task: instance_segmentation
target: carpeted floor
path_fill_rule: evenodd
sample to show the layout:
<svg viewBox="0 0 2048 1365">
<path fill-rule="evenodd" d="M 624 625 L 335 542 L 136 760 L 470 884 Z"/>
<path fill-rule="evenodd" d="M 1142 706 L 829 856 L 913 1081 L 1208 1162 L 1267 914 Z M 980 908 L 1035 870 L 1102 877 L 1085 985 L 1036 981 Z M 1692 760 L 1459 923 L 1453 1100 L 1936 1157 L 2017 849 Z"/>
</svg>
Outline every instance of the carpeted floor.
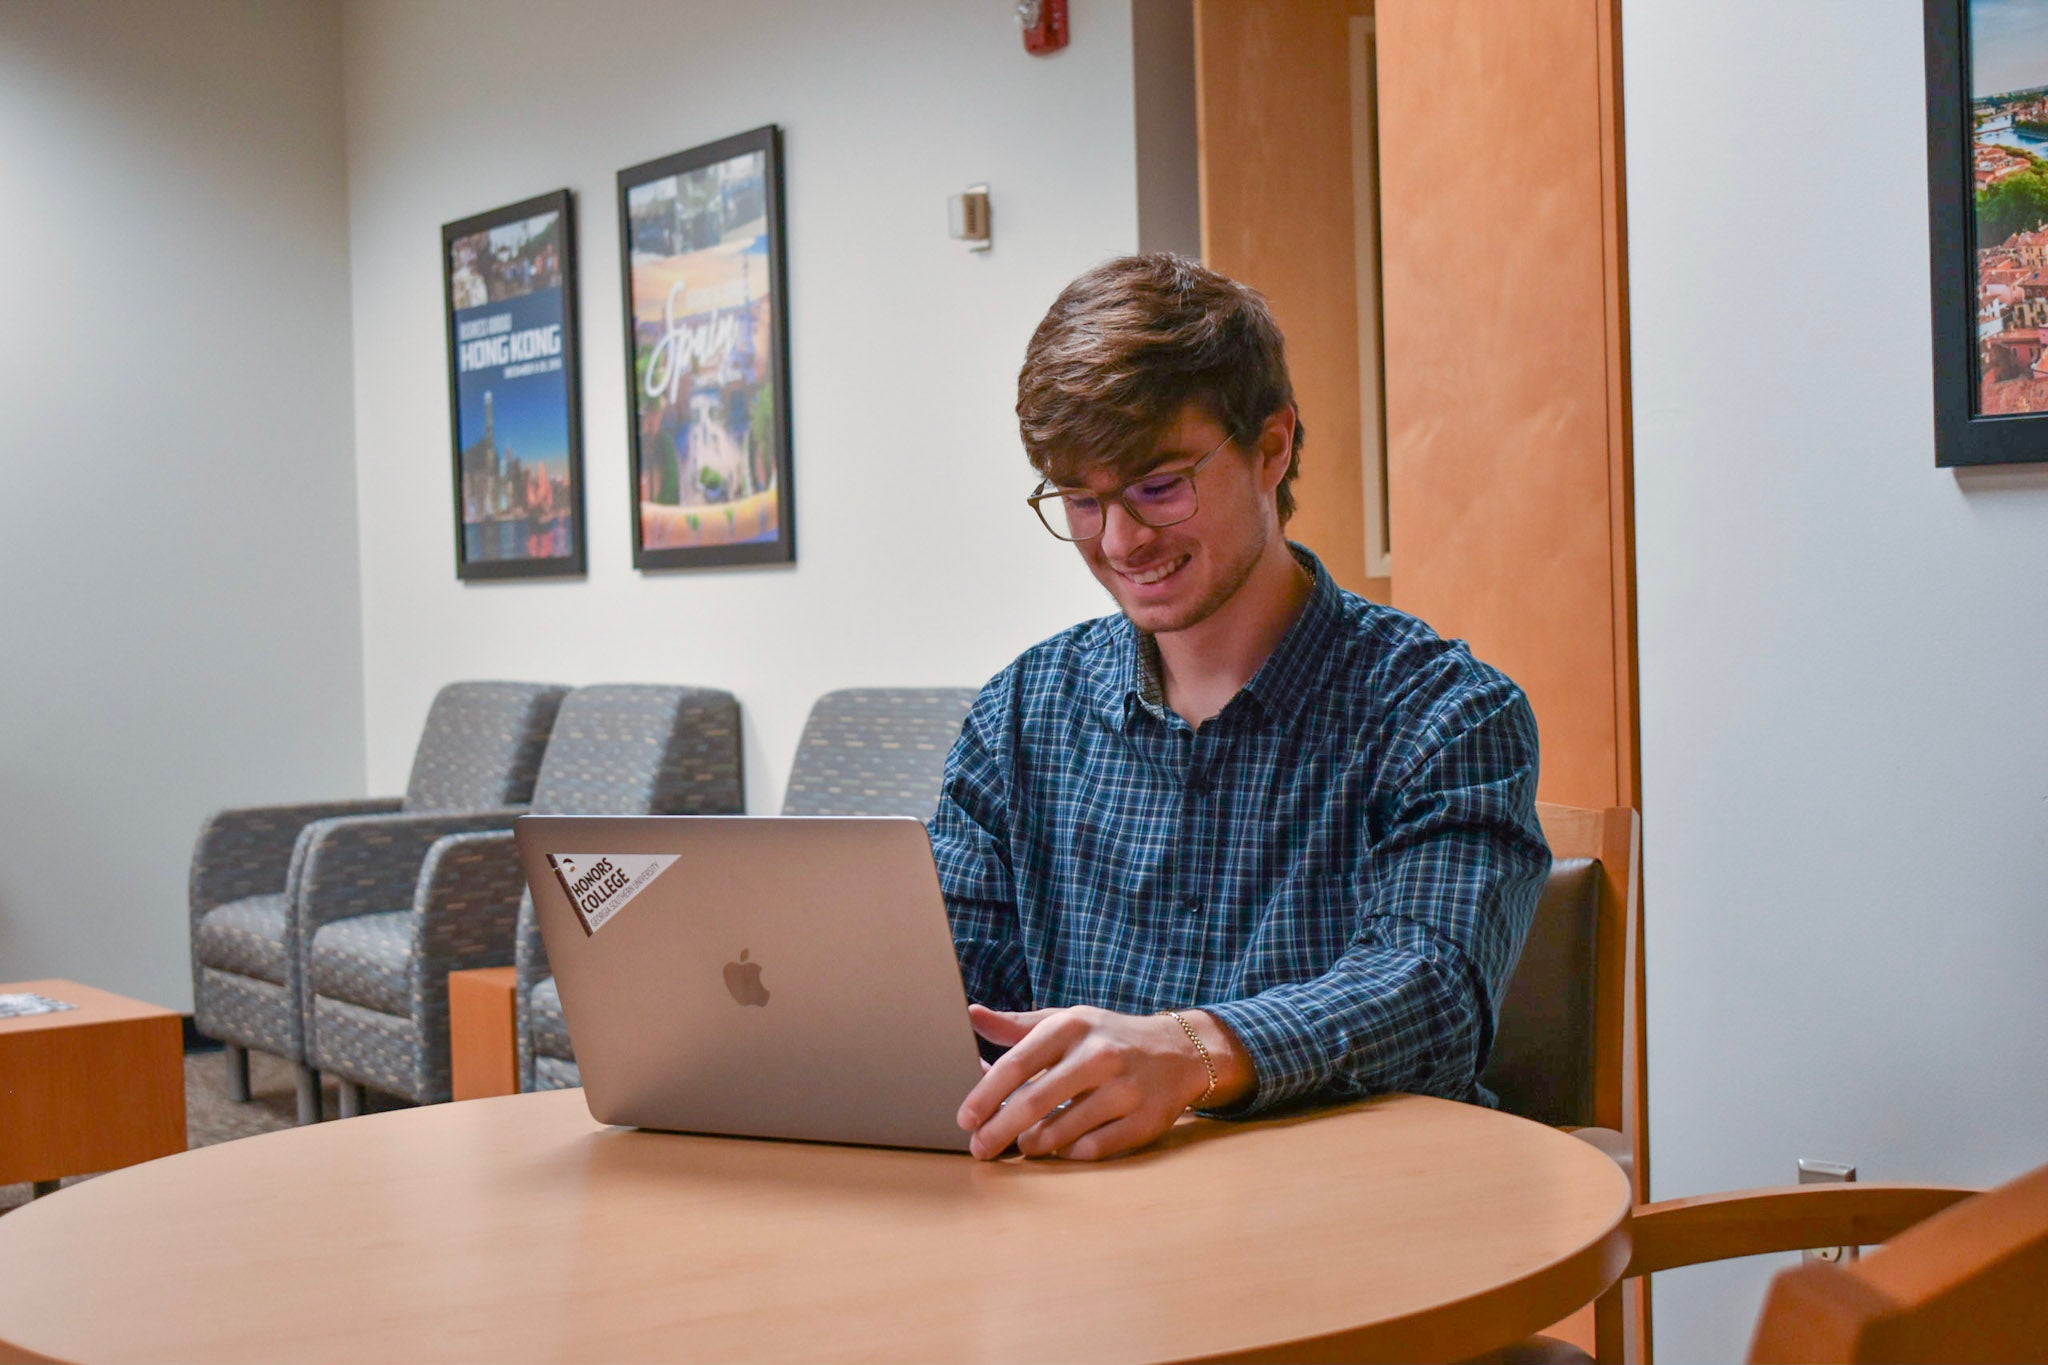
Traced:
<svg viewBox="0 0 2048 1365">
<path fill-rule="evenodd" d="M 198 1147 L 293 1127 L 296 1107 L 293 1068 L 288 1062 L 260 1053 L 250 1052 L 250 1102 L 238 1104 L 227 1097 L 226 1054 L 222 1051 L 189 1053 L 184 1057 L 188 1147 Z M 0 1215 L 27 1202 L 32 1194 L 30 1184 L 0 1185 Z M 323 1094 L 324 1113 L 331 1119 L 337 1114 L 338 1100 L 335 1083 L 327 1081 Z M 372 1092 L 368 1096 L 371 1111 L 404 1106 L 405 1102 Z M 67 1186 L 90 1176 L 66 1177 Z"/>
</svg>

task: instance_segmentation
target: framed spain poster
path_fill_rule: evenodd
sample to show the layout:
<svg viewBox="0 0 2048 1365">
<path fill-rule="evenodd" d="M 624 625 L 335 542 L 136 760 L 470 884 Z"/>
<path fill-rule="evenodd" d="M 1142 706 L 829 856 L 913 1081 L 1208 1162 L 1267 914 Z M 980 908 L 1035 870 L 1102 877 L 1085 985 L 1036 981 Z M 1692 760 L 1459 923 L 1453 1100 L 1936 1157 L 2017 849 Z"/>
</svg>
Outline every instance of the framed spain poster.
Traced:
<svg viewBox="0 0 2048 1365">
<path fill-rule="evenodd" d="M 618 181 L 633 483 L 634 564 L 639 569 L 659 569 L 793 561 L 795 557 L 788 374 L 787 293 L 779 129 L 769 126 L 620 171 Z"/>
<path fill-rule="evenodd" d="M 1924 0 L 1928 108 L 1934 395 L 1937 466 L 1967 466 L 2048 461 L 2048 0 Z"/>
<path fill-rule="evenodd" d="M 565 189 L 444 225 L 442 239 L 456 518 L 457 575 L 464 580 L 582 574 L 587 566 L 583 506 L 572 204 Z"/>
</svg>

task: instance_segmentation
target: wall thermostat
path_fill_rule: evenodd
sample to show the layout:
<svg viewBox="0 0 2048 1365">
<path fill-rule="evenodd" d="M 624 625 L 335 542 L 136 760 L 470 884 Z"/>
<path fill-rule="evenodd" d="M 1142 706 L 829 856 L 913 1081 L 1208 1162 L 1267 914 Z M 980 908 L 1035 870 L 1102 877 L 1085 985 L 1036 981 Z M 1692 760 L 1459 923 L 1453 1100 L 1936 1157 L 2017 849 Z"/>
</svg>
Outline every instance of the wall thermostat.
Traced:
<svg viewBox="0 0 2048 1365">
<path fill-rule="evenodd" d="M 949 227 L 952 238 L 965 242 L 970 251 L 988 251 L 992 245 L 992 227 L 988 187 L 985 183 L 968 186 L 965 192 L 949 198 Z"/>
</svg>

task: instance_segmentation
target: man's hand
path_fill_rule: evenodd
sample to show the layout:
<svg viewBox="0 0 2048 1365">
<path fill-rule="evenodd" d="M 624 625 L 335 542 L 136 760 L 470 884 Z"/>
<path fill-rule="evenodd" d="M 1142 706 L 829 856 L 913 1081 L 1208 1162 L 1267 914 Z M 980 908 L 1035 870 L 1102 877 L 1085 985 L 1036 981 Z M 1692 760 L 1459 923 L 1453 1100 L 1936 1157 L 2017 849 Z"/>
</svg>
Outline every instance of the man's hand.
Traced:
<svg viewBox="0 0 2048 1365">
<path fill-rule="evenodd" d="M 1014 1013 L 969 1005 L 970 1020 L 977 1034 L 1010 1050 L 991 1066 L 963 1103 L 956 1118 L 961 1128 L 974 1134 L 970 1149 L 977 1159 L 994 1159 L 1014 1141 L 1025 1156 L 1053 1154 L 1090 1161 L 1140 1147 L 1160 1136 L 1209 1086 L 1209 1074 L 1188 1036 L 1171 1017 L 1127 1015 L 1085 1006 Z M 1252 1076 L 1249 1060 L 1231 1033 L 1204 1013 L 1188 1012 L 1217 1068 L 1218 1085 L 1209 1103 L 1226 1104 L 1249 1089 Z"/>
</svg>

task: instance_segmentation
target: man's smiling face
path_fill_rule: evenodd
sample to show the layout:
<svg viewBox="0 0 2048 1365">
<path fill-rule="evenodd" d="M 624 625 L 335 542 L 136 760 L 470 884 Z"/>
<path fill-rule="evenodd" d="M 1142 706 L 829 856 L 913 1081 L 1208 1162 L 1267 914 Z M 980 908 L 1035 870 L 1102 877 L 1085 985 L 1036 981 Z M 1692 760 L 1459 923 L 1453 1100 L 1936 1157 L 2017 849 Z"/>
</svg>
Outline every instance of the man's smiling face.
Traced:
<svg viewBox="0 0 2048 1365">
<path fill-rule="evenodd" d="M 1198 509 L 1192 518 L 1167 527 L 1149 527 L 1135 519 L 1120 502 L 1108 502 L 1101 536 L 1075 543 L 1091 571 L 1137 628 L 1155 634 L 1186 630 L 1212 617 L 1244 585 L 1278 528 L 1272 492 L 1279 475 L 1265 475 L 1266 462 L 1232 442 L 1205 464 L 1195 479 Z M 1154 445 L 1152 475 L 1185 470 L 1228 439 L 1228 430 L 1191 402 Z M 1068 485 L 1110 498 L 1124 481 L 1108 468 L 1095 468 Z"/>
</svg>

